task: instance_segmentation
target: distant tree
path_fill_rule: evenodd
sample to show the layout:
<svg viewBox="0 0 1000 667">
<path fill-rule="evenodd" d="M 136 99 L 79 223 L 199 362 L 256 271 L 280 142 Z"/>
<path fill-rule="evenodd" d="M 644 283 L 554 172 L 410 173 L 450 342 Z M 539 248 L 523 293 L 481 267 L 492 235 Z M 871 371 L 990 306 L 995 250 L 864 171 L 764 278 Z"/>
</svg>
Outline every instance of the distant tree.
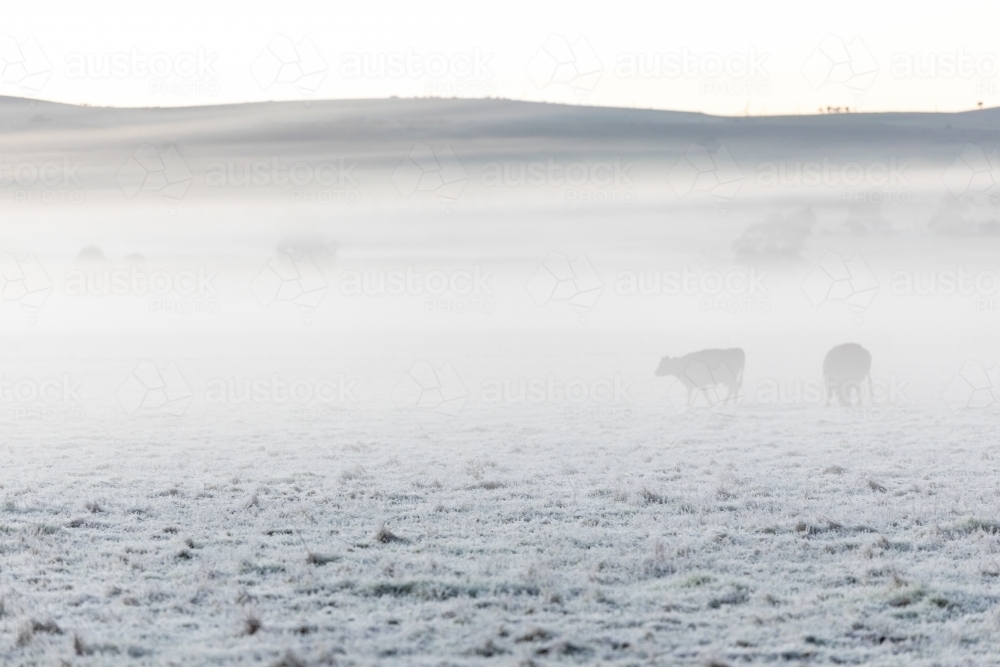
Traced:
<svg viewBox="0 0 1000 667">
<path fill-rule="evenodd" d="M 811 208 L 803 208 L 784 215 L 776 215 L 762 222 L 751 224 L 734 243 L 734 250 L 738 256 L 753 258 L 791 258 L 798 257 L 816 222 L 816 216 Z"/>
</svg>

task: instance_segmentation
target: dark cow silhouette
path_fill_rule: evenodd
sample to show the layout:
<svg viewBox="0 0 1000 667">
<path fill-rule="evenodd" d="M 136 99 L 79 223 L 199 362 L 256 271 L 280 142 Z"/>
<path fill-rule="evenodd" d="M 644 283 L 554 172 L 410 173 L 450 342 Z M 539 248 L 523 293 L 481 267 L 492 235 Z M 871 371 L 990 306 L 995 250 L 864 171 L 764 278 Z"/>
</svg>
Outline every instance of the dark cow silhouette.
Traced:
<svg viewBox="0 0 1000 667">
<path fill-rule="evenodd" d="M 824 382 L 826 389 L 826 405 L 830 404 L 836 395 L 839 405 L 853 405 L 855 400 L 860 405 L 862 398 L 861 385 L 867 378 L 869 395 L 871 395 L 871 354 L 860 345 L 853 343 L 848 343 L 833 347 L 824 358 L 823 367 Z"/>
<path fill-rule="evenodd" d="M 683 383 L 688 392 L 688 404 L 691 405 L 697 393 L 704 393 L 716 386 L 725 385 L 727 389 L 723 402 L 736 401 L 739 397 L 745 361 L 744 350 L 737 348 L 729 349 L 712 349 L 699 351 L 675 358 L 663 357 L 655 372 L 656 376 L 675 376 Z"/>
</svg>

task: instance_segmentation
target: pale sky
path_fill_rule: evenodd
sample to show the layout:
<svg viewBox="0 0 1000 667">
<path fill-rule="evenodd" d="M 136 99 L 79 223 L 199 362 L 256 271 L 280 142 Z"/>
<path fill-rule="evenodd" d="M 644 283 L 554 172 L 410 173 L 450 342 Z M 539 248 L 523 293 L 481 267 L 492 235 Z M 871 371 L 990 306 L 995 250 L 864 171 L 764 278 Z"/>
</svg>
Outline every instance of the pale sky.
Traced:
<svg viewBox="0 0 1000 667">
<path fill-rule="evenodd" d="M 274 100 L 441 96 L 484 97 L 697 111 L 721 115 L 811 113 L 831 105 L 867 111 L 910 110 L 943 111 L 1000 106 L 1000 42 L 996 41 L 1000 4 L 955 1 L 922 10 L 918 4 L 851 1 L 834 3 L 758 2 L 548 2 L 509 0 L 503 2 L 366 0 L 362 2 L 218 2 L 175 0 L 139 8 L 140 2 L 42 1 L 35 3 L 7 3 L 0 26 L 1 94 L 94 105 L 167 106 Z"/>
</svg>

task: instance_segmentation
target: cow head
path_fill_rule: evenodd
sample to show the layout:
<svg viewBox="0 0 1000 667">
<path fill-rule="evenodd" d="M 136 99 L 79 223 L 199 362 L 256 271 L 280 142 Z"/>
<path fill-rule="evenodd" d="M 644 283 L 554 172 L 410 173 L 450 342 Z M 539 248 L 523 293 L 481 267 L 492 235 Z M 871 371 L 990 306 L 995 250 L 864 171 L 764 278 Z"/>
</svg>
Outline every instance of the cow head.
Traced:
<svg viewBox="0 0 1000 667">
<path fill-rule="evenodd" d="M 661 377 L 664 376 L 677 374 L 677 360 L 664 356 L 661 360 L 655 372 L 655 376 Z"/>
</svg>

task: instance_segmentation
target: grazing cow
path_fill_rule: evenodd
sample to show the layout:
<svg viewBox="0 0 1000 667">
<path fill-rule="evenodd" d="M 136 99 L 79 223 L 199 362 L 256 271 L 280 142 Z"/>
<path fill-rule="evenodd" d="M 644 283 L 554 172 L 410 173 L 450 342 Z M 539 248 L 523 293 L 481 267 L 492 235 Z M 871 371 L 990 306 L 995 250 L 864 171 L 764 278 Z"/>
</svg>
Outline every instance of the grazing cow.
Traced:
<svg viewBox="0 0 1000 667">
<path fill-rule="evenodd" d="M 691 353 L 678 358 L 663 357 L 655 372 L 656 376 L 675 376 L 683 383 L 688 392 L 688 404 L 691 405 L 697 393 L 703 393 L 719 385 L 726 385 L 727 391 L 723 402 L 737 401 L 741 386 L 745 361 L 745 354 L 741 348 L 712 349 Z"/>
<path fill-rule="evenodd" d="M 826 389 L 826 405 L 830 405 L 835 394 L 840 405 L 853 405 L 855 399 L 860 406 L 862 398 L 861 385 L 867 378 L 869 394 L 871 396 L 871 382 L 870 371 L 872 359 L 870 353 L 861 346 L 853 342 L 833 347 L 825 356 L 823 364 L 823 372 Z"/>
</svg>

